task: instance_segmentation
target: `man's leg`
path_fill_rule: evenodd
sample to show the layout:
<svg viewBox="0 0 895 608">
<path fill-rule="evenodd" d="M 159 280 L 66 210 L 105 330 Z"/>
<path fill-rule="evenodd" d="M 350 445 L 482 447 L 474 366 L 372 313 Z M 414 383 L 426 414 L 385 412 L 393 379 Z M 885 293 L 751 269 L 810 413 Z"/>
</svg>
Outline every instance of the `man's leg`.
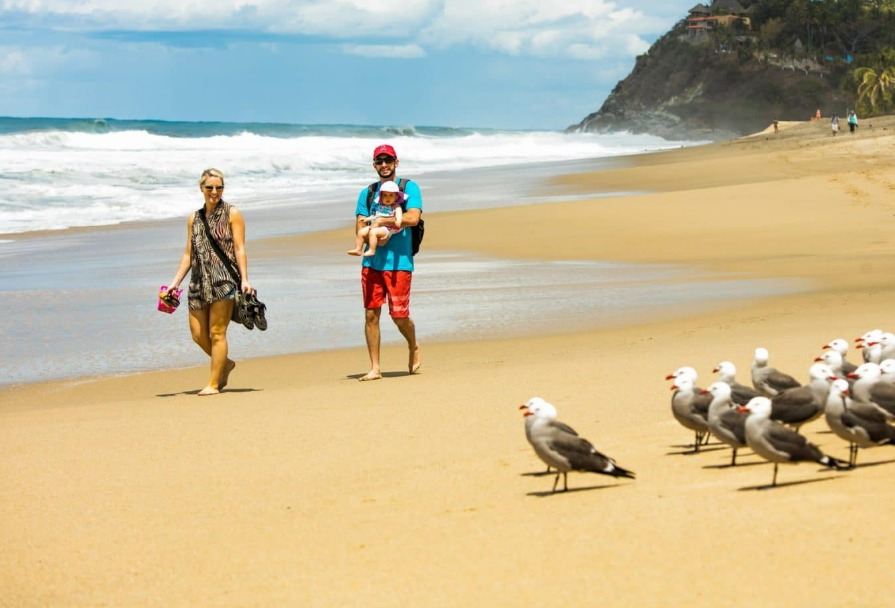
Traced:
<svg viewBox="0 0 895 608">
<path fill-rule="evenodd" d="M 376 380 L 381 378 L 380 359 L 380 345 L 381 339 L 380 326 L 381 308 L 367 308 L 365 311 L 365 335 L 371 366 L 370 371 L 358 380 L 362 381 Z"/>
<path fill-rule="evenodd" d="M 392 318 L 395 324 L 408 343 L 409 355 L 408 369 L 410 374 L 417 373 L 421 365 L 421 358 L 419 345 L 416 339 L 415 330 L 415 325 L 410 317 L 404 317 L 402 318 Z"/>
</svg>

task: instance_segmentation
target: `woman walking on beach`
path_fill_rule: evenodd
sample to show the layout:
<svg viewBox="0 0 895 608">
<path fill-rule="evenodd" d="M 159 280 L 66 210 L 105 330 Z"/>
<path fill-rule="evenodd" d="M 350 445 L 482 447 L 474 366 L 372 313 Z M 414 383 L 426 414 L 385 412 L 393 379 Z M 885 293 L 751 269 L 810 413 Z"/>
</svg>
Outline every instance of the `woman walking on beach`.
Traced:
<svg viewBox="0 0 895 608">
<path fill-rule="evenodd" d="M 247 259 L 245 249 L 245 227 L 243 218 L 239 210 L 223 200 L 224 175 L 216 169 L 206 169 L 200 177 L 199 188 L 205 199 L 204 205 L 188 218 L 186 247 L 174 277 L 168 288 L 168 294 L 175 291 L 189 271 L 190 277 L 188 294 L 189 308 L 189 322 L 192 339 L 211 359 L 209 383 L 197 395 L 202 396 L 218 394 L 225 386 L 236 363 L 228 357 L 227 329 L 233 313 L 235 295 L 238 290 L 245 294 L 255 293 L 248 280 Z M 225 263 L 238 268 L 242 283 L 237 286 Z M 223 261 L 217 250 L 228 258 Z"/>
</svg>

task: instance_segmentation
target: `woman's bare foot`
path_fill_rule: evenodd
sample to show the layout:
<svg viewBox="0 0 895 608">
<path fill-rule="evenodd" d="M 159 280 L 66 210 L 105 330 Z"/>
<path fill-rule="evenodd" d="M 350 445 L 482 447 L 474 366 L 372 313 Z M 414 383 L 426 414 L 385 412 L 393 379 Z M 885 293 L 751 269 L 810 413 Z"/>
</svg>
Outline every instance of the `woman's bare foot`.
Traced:
<svg viewBox="0 0 895 608">
<path fill-rule="evenodd" d="M 418 343 L 410 352 L 409 365 L 409 374 L 416 374 L 419 370 L 421 366 L 421 358 L 420 351 Z"/>
<path fill-rule="evenodd" d="M 228 383 L 230 373 L 231 373 L 236 366 L 236 362 L 228 359 L 227 363 L 225 365 L 219 385 L 219 390 L 223 390 Z"/>
<path fill-rule="evenodd" d="M 359 378 L 359 381 L 368 381 L 377 380 L 382 378 L 381 372 L 378 370 L 372 370 L 365 375 Z"/>
<path fill-rule="evenodd" d="M 219 389 L 214 388 L 210 386 L 207 386 L 200 391 L 199 390 L 198 396 L 205 396 L 216 395 L 220 393 Z"/>
</svg>

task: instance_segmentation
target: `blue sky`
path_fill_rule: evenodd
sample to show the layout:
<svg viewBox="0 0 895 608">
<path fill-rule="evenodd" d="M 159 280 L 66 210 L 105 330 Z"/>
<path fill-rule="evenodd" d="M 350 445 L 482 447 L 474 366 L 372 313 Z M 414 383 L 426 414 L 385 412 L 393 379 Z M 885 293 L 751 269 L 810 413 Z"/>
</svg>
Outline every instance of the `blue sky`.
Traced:
<svg viewBox="0 0 895 608">
<path fill-rule="evenodd" d="M 0 0 L 0 115 L 137 119 L 280 122 L 314 124 L 415 125 L 520 129 L 562 129 L 598 109 L 616 83 L 630 72 L 635 58 L 685 14 L 697 1 L 593 0 L 64 0 Z"/>
</svg>

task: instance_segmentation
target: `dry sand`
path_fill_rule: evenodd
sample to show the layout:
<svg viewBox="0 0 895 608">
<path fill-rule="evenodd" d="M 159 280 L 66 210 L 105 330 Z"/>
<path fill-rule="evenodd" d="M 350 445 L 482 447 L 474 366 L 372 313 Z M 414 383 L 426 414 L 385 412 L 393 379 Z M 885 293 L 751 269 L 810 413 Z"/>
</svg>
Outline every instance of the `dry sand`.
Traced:
<svg viewBox="0 0 895 608">
<path fill-rule="evenodd" d="M 565 177 L 548 186 L 552 193 L 648 190 L 651 194 L 452 214 L 429 213 L 425 247 L 531 258 L 679 262 L 750 277 L 808 278 L 817 289 L 808 294 L 743 302 L 724 311 L 659 323 L 644 319 L 610 330 L 511 340 L 424 344 L 422 374 L 405 376 L 406 350 L 384 348 L 385 380 L 359 384 L 368 362 L 363 348 L 240 362 L 224 395 L 197 400 L 206 368 L 12 387 L 0 392 L 0 606 L 748 606 L 857 606 L 880 602 L 892 572 L 895 448 L 861 452 L 857 470 L 836 473 L 812 464 L 781 466 L 778 488 L 766 490 L 772 467 L 745 450 L 737 467 L 728 469 L 729 451 L 713 444 L 700 455 L 684 455 L 691 434 L 672 420 L 666 374 L 682 364 L 697 367 L 702 385 L 712 382 L 715 363 L 731 359 L 746 383 L 754 347 L 768 347 L 772 364 L 802 378 L 825 342 L 837 337 L 851 339 L 874 327 L 892 328 L 895 119 L 877 119 L 854 134 L 830 135 L 826 122 L 788 125 L 780 133 L 638 157 L 631 168 Z M 550 495 L 552 480 L 525 441 L 518 405 L 535 394 L 556 404 L 563 419 L 639 477 L 634 481 L 570 473 L 570 492 Z M 833 456 L 847 457 L 847 446 L 819 420 L 802 430 Z M 343 232 L 315 235 L 315 245 L 342 251 Z M 534 227 L 538 242 L 528 250 L 520 236 Z"/>
</svg>

